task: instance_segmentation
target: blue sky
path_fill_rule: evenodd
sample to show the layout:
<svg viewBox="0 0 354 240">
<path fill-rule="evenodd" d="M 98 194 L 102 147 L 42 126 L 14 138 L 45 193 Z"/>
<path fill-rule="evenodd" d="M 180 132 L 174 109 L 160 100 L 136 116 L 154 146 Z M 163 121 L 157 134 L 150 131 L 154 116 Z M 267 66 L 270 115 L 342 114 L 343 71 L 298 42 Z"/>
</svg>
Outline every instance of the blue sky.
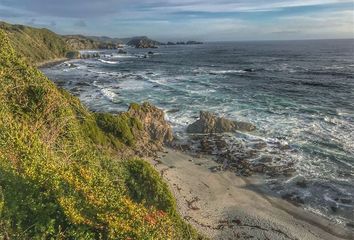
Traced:
<svg viewBox="0 0 354 240">
<path fill-rule="evenodd" d="M 186 40 L 190 39 L 206 41 L 235 40 L 276 40 L 299 39 L 344 38 L 354 38 L 354 0 L 220 0 L 91 0 L 0 0 L 0 20 L 39 27 L 45 27 L 62 34 L 68 34 L 77 33 L 89 35 L 102 35 L 114 37 L 126 37 L 138 35 L 145 35 L 162 41 L 173 40 Z"/>
</svg>

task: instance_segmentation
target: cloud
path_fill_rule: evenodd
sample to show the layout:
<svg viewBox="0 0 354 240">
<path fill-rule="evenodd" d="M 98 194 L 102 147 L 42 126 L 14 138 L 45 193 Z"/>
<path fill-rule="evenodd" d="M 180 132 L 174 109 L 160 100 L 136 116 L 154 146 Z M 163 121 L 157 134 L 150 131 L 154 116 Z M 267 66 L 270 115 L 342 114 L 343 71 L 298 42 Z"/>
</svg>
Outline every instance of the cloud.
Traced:
<svg viewBox="0 0 354 240">
<path fill-rule="evenodd" d="M 128 1 L 124 0 L 121 1 L 111 0 L 51 0 L 1 0 L 1 5 L 8 7 L 19 9 L 22 9 L 47 16 L 63 17 L 84 18 L 96 17 L 99 16 L 116 13 L 121 5 Z"/>
<path fill-rule="evenodd" d="M 152 9 L 158 10 L 156 9 L 172 12 L 205 12 L 214 13 L 237 12 L 258 12 L 273 11 L 277 11 L 281 9 L 298 7 L 315 6 L 332 4 L 347 3 L 351 3 L 354 1 L 348 0 L 311 0 L 289 1 L 291 0 L 280 1 L 268 0 L 270 1 L 260 0 L 241 0 L 237 1 L 225 0 L 223 1 L 163 1 L 159 2 L 155 1 L 147 5 Z"/>
<path fill-rule="evenodd" d="M 115 14 L 124 14 L 124 12 L 128 12 L 132 14 L 138 14 L 143 12 L 154 13 L 196 12 L 220 13 L 231 12 L 252 12 L 275 11 L 280 9 L 298 7 L 346 3 L 353 3 L 353 0 L 300 0 L 296 1 L 290 0 L 285 0 L 281 1 L 275 0 L 218 0 L 167 0 L 90 0 L 29 0 L 2 0 L 1 5 L 14 8 L 21 9 L 49 16 L 63 17 L 82 18 L 100 17 Z"/>
<path fill-rule="evenodd" d="M 148 35 L 155 38 L 163 39 L 173 39 L 222 40 L 275 39 L 306 38 L 317 38 L 328 37 L 332 38 L 347 37 L 353 37 L 353 31 L 354 27 L 352 10 L 354 6 L 354 0 L 213 0 L 60 0 L 0 0 L 0 15 L 3 20 L 19 23 L 25 23 L 41 27 L 45 26 L 65 34 L 72 33 L 77 33 L 93 35 L 106 35 L 119 37 L 137 35 Z"/>
</svg>

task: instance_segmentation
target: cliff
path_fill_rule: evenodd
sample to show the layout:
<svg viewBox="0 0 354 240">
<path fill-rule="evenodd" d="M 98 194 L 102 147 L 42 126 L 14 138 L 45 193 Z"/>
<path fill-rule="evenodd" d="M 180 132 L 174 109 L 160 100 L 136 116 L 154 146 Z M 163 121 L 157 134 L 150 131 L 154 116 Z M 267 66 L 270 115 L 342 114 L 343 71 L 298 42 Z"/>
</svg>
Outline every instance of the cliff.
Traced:
<svg viewBox="0 0 354 240">
<path fill-rule="evenodd" d="M 166 185 L 155 170 L 145 162 L 134 157 L 142 141 L 151 142 L 156 141 L 157 146 L 170 139 L 170 133 L 166 126 L 161 112 L 149 105 L 132 105 L 128 112 L 117 115 L 90 112 L 74 97 L 67 92 L 58 88 L 39 71 L 18 55 L 11 45 L 12 41 L 0 29 L 0 238 L 9 239 L 195 239 L 199 238 L 195 231 L 181 219 L 176 210 L 176 203 Z"/>
</svg>

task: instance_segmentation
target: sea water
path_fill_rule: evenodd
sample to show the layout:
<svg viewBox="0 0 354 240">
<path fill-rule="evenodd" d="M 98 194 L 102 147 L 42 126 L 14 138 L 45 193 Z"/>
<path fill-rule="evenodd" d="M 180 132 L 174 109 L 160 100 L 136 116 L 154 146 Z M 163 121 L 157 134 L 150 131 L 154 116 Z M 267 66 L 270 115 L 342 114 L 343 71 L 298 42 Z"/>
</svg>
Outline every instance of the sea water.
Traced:
<svg viewBox="0 0 354 240">
<path fill-rule="evenodd" d="M 299 196 L 304 208 L 322 215 L 337 223 L 350 225 L 354 220 L 354 40 L 313 40 L 305 41 L 230 42 L 226 43 L 207 43 L 202 45 L 170 46 L 162 46 L 150 53 L 145 49 L 126 48 L 128 54 L 118 54 L 117 50 L 100 51 L 100 59 L 73 60 L 42 70 L 54 81 L 80 98 L 84 104 L 94 111 L 107 112 L 125 111 L 131 102 L 141 102 L 148 101 L 165 110 L 166 115 L 179 139 L 189 139 L 185 132 L 186 126 L 196 120 L 200 110 L 214 112 L 229 119 L 247 121 L 256 125 L 257 130 L 249 134 L 234 134 L 233 141 L 241 141 L 244 146 L 250 146 L 252 142 L 260 140 L 266 143 L 266 147 L 258 152 L 256 157 L 270 154 L 273 164 L 283 165 L 291 163 L 296 172 L 290 177 L 268 177 L 264 185 L 280 196 L 290 194 Z M 298 185 L 299 179 L 307 184 Z"/>
</svg>

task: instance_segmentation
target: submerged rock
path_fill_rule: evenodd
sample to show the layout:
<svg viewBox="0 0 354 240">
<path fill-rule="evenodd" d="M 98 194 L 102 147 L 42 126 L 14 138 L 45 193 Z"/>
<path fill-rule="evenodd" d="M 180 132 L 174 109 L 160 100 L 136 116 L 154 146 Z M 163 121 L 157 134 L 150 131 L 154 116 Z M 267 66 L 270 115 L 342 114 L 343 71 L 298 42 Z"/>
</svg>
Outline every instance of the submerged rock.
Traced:
<svg viewBox="0 0 354 240">
<path fill-rule="evenodd" d="M 203 134 L 212 133 L 222 133 L 226 132 L 247 131 L 252 131 L 256 129 L 256 128 L 253 124 L 246 122 L 233 121 L 222 117 L 217 117 L 215 114 L 208 112 L 201 111 L 199 119 L 195 122 L 191 124 L 187 127 L 187 132 L 190 133 L 205 133 Z"/>
</svg>

